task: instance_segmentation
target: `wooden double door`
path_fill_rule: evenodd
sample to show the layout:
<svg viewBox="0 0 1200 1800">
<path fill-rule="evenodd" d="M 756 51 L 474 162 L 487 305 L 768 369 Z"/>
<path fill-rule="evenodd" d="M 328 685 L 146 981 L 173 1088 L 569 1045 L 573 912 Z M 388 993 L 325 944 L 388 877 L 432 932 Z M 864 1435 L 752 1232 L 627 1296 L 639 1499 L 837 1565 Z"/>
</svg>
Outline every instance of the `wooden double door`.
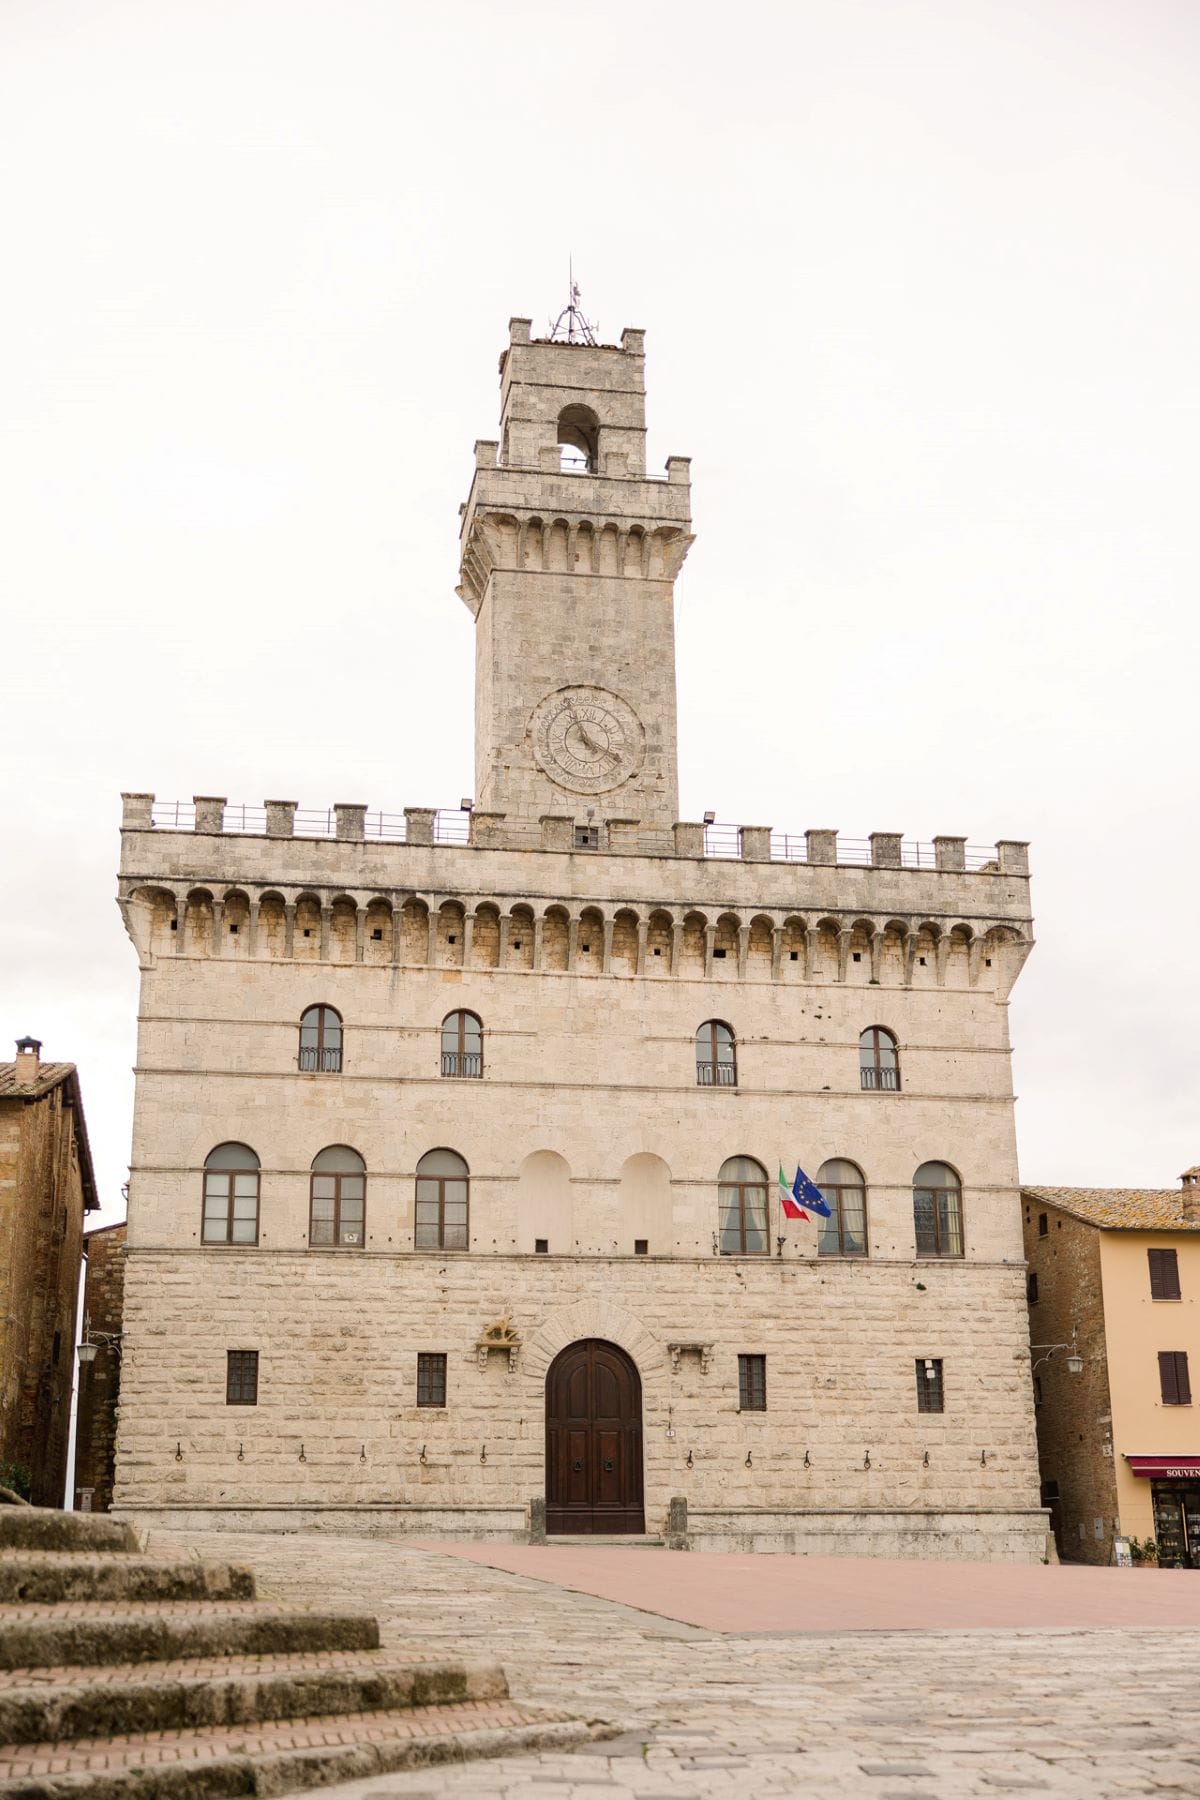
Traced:
<svg viewBox="0 0 1200 1800">
<path fill-rule="evenodd" d="M 632 1360 L 619 1347 L 602 1340 L 585 1340 L 569 1346 L 553 1361 L 546 1379 L 546 1527 L 548 1534 L 627 1534 L 644 1532 L 641 1401 L 640 1377 Z"/>
</svg>

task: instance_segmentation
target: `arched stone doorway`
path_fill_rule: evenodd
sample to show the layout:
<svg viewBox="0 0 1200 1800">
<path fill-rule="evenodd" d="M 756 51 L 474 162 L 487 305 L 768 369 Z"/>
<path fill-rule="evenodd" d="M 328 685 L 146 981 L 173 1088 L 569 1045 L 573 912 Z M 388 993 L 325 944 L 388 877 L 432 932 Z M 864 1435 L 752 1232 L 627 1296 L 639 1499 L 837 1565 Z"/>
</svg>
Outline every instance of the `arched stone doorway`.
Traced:
<svg viewBox="0 0 1200 1800">
<path fill-rule="evenodd" d="M 589 1339 L 569 1345 L 553 1360 L 546 1377 L 546 1527 L 548 1534 L 628 1534 L 644 1532 L 641 1401 L 641 1381 L 634 1362 L 622 1349 L 602 1339 Z"/>
</svg>

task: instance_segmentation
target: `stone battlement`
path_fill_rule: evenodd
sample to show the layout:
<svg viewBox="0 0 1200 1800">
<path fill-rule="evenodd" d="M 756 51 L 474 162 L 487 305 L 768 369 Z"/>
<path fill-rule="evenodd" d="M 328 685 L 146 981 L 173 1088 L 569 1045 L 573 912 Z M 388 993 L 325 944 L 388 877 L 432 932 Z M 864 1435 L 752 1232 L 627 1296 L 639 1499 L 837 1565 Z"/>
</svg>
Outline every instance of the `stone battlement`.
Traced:
<svg viewBox="0 0 1200 1800">
<path fill-rule="evenodd" d="M 669 833 L 643 830 L 638 819 L 606 819 L 595 824 L 596 842 L 576 843 L 576 822 L 570 815 L 545 815 L 535 823 L 501 814 L 455 809 L 409 807 L 400 812 L 371 812 L 364 804 L 337 804 L 325 810 L 301 809 L 296 801 L 266 801 L 260 805 L 230 804 L 225 797 L 195 796 L 191 802 L 160 802 L 150 793 L 122 793 L 122 830 L 385 844 L 440 845 L 696 859 L 918 870 L 928 873 L 1000 875 L 1029 878 L 1028 842 L 1002 839 L 993 846 L 970 846 L 963 837 L 938 835 L 929 844 L 907 839 L 897 833 L 872 833 L 866 840 L 843 837 L 836 830 L 814 829 L 791 835 L 769 827 L 678 821 Z"/>
</svg>

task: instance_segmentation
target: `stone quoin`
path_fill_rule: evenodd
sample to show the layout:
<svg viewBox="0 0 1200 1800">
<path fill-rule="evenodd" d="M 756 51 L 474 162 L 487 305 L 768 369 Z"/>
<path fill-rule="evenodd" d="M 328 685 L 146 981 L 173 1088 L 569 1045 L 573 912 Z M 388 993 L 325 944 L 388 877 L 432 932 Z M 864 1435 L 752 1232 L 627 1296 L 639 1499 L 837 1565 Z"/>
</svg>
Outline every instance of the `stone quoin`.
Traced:
<svg viewBox="0 0 1200 1800">
<path fill-rule="evenodd" d="M 861 839 L 678 819 L 673 589 L 692 541 L 688 459 L 646 472 L 643 332 L 626 330 L 618 346 L 535 340 L 517 319 L 501 362 L 501 435 L 479 444 L 462 522 L 461 583 L 476 639 L 476 778 L 470 805 L 376 813 L 356 801 L 311 814 L 289 799 L 237 807 L 214 795 L 177 807 L 125 795 L 119 900 L 142 971 L 115 1506 L 137 1522 L 494 1536 L 667 1530 L 674 1544 L 1040 1560 L 1045 1548 L 1033 1425 L 1006 1002 L 1032 942 L 1026 845 L 1011 839 L 979 853 L 951 835 L 917 847 L 890 830 Z M 786 1219 L 776 1181 L 799 1161 L 827 1194 L 830 1221 Z"/>
</svg>

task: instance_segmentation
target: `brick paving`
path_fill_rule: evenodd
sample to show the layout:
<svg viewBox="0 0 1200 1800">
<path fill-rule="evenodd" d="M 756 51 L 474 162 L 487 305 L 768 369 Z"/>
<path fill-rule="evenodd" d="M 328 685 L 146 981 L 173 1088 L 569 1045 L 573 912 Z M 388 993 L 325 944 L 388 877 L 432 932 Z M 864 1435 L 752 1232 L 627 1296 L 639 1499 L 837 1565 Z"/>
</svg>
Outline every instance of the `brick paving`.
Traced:
<svg viewBox="0 0 1200 1800">
<path fill-rule="evenodd" d="M 649 1551 L 626 1551 L 643 1608 L 562 1586 L 573 1551 L 541 1550 L 543 1580 L 489 1565 L 475 1545 L 420 1549 L 411 1542 L 239 1534 L 180 1536 L 154 1531 L 151 1552 L 177 1544 L 254 1563 L 263 1596 L 292 1603 L 372 1607 L 388 1654 L 413 1643 L 426 1655 L 490 1656 L 503 1662 L 516 1703 L 548 1706 L 604 1722 L 621 1735 L 580 1748 L 378 1776 L 321 1791 L 334 1800 L 735 1800 L 792 1795 L 837 1800 L 953 1800 L 1007 1794 L 1101 1800 L 1143 1792 L 1200 1797 L 1200 1609 L 1175 1625 L 1073 1623 L 989 1630 L 970 1623 L 972 1589 L 985 1606 L 993 1578 L 1070 1577 L 1043 1590 L 1078 1595 L 1073 1605 L 1156 1609 L 1161 1603 L 1154 1584 L 1190 1580 L 1163 1572 L 1118 1572 L 1129 1590 L 1087 1586 L 1103 1570 L 988 1570 L 977 1565 L 905 1564 L 928 1609 L 957 1593 L 961 1629 L 928 1628 L 918 1608 L 907 1630 L 877 1629 L 895 1598 L 887 1565 L 763 1557 L 729 1581 L 728 1558 L 677 1555 L 675 1610 L 693 1612 L 715 1593 L 725 1606 L 740 1585 L 794 1592 L 801 1573 L 826 1597 L 805 1628 L 716 1631 L 643 1609 L 647 1600 L 665 1604 Z M 839 1593 L 846 1630 L 833 1628 L 826 1608 Z"/>
<path fill-rule="evenodd" d="M 140 1733 L 134 1738 L 122 1735 L 49 1744 L 0 1745 L 0 1781 L 53 1773 L 100 1771 L 202 1760 L 228 1754 L 262 1755 L 280 1751 L 422 1739 L 541 1723 L 543 1715 L 509 1701 L 496 1700 L 341 1714 L 331 1717 Z"/>
</svg>

